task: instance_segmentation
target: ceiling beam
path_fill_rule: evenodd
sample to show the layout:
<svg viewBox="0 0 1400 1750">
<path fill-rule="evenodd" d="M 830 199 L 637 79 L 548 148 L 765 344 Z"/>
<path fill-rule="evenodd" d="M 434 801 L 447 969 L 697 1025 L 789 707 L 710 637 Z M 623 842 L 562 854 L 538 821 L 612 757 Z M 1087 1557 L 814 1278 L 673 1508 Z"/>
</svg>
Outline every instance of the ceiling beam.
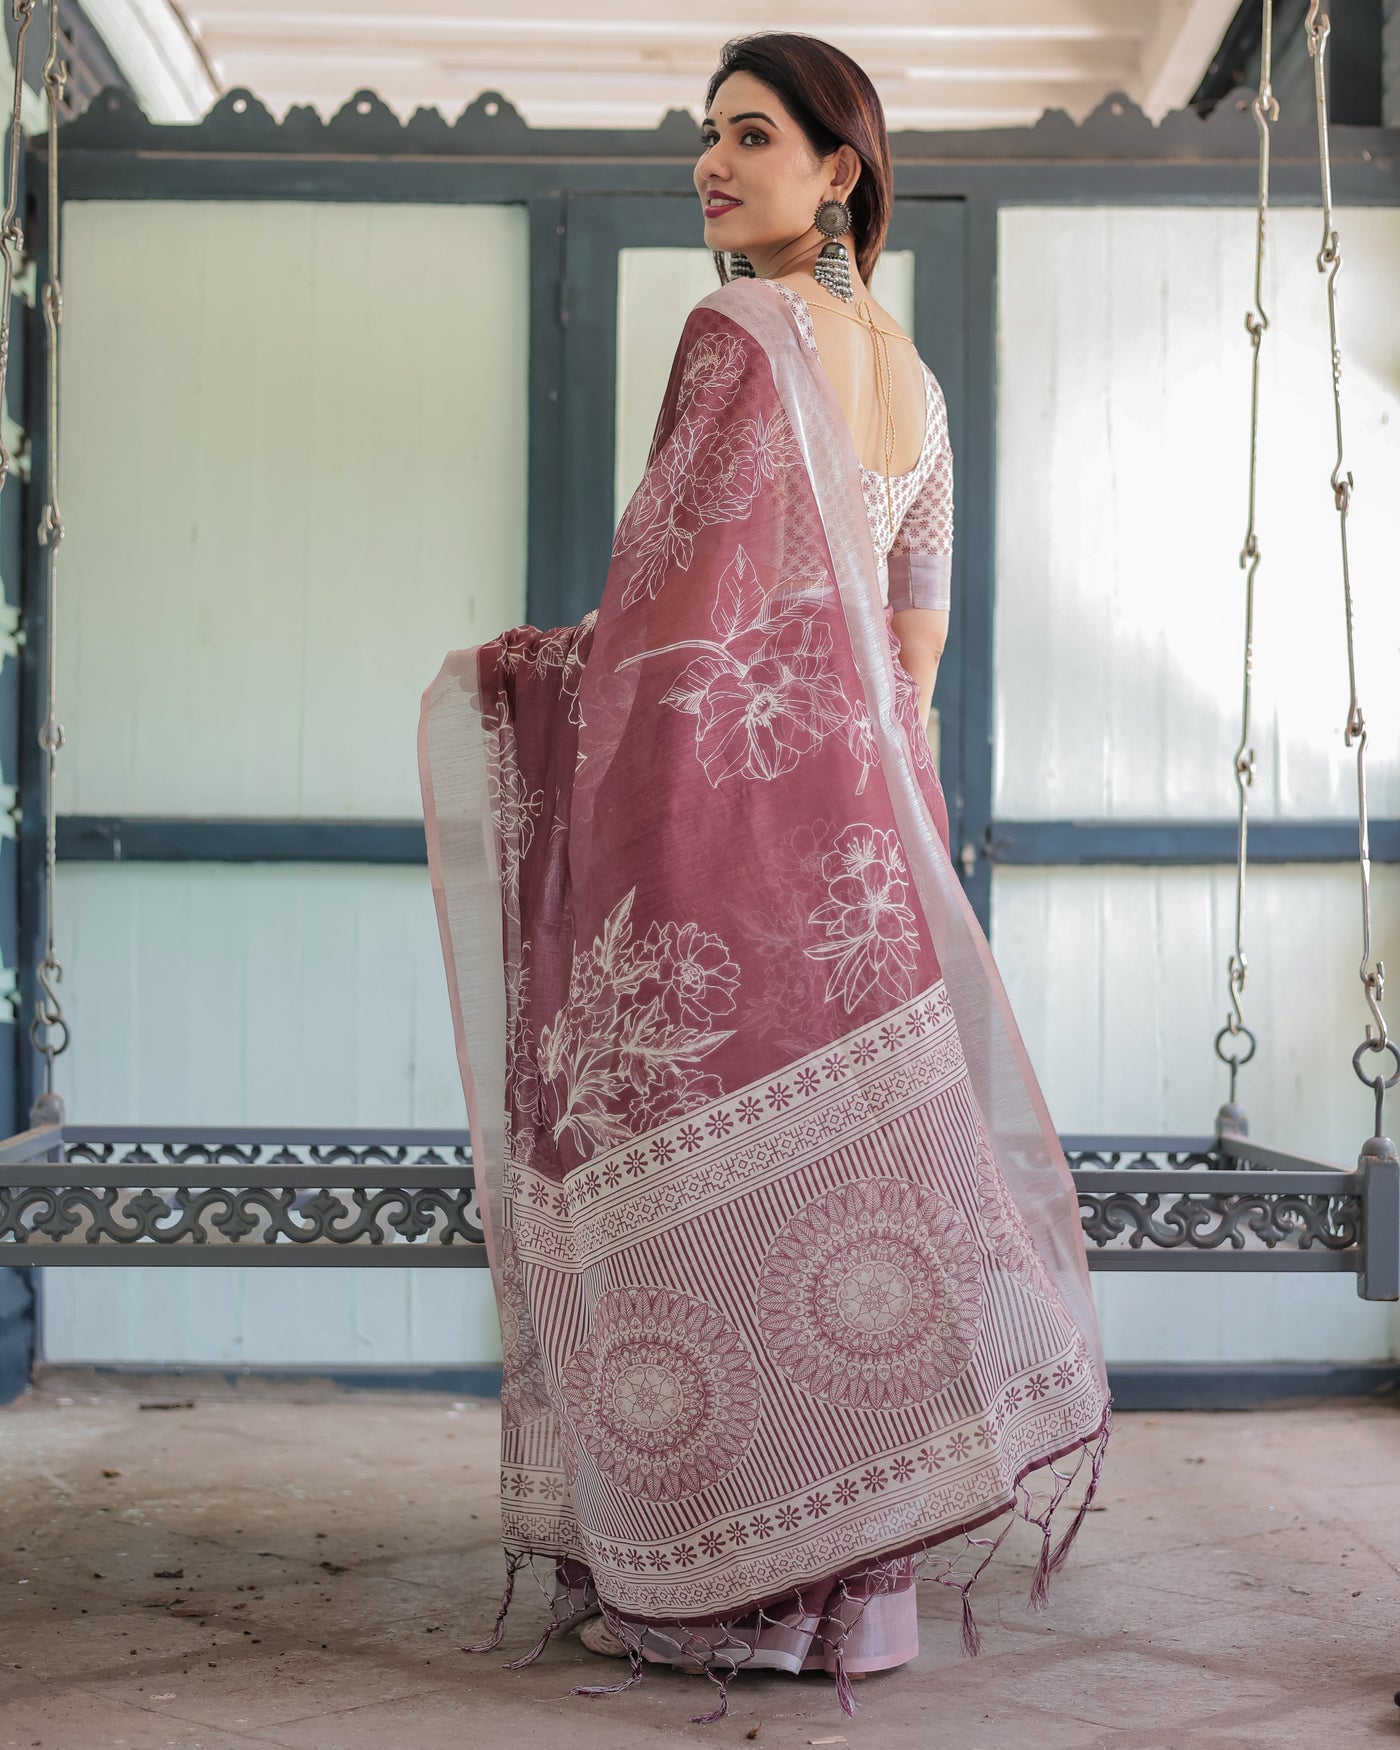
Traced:
<svg viewBox="0 0 1400 1750">
<path fill-rule="evenodd" d="M 1111 90 L 1128 91 L 1155 117 L 1186 104 L 1215 52 L 1238 0 L 976 0 L 882 0 L 875 15 L 853 13 L 842 0 L 765 0 L 763 17 L 702 18 L 662 0 L 535 0 L 505 14 L 498 0 L 471 7 L 458 0 L 183 0 L 193 49 L 202 44 L 219 86 L 247 85 L 275 110 L 306 101 L 331 111 L 356 90 L 370 86 L 403 115 L 422 104 L 453 113 L 486 87 L 502 90 L 535 125 L 646 125 L 672 106 L 697 112 L 720 42 L 758 27 L 812 31 L 850 52 L 873 77 L 895 126 L 989 126 L 1036 118 L 1050 105 L 1083 116 Z M 177 0 L 92 0 L 102 8 L 179 17 Z"/>
<path fill-rule="evenodd" d="M 1216 52 L 1238 8 L 1238 0 L 1159 0 L 1156 22 L 1143 45 L 1139 73 L 1129 92 L 1154 120 L 1171 111 L 1185 108 Z"/>
<path fill-rule="evenodd" d="M 593 42 L 557 41 L 546 55 L 532 42 L 504 37 L 470 51 L 406 50 L 373 56 L 352 44 L 275 43 L 220 52 L 219 64 L 229 85 L 251 84 L 256 90 L 299 83 L 306 94 L 332 89 L 356 90 L 371 77 L 376 89 L 400 88 L 417 81 L 422 91 L 497 81 L 503 71 L 519 72 L 526 78 L 556 78 L 580 89 L 585 79 L 606 85 L 623 78 L 651 79 L 659 88 L 685 79 L 692 89 L 689 101 L 700 102 L 712 63 L 706 58 L 681 54 L 661 56 L 614 53 Z M 1137 73 L 1137 57 L 1126 53 L 1037 57 L 1024 53 L 1004 58 L 898 58 L 882 55 L 865 56 L 862 63 L 887 101 L 898 100 L 902 86 L 915 102 L 937 87 L 981 87 L 1014 83 L 1028 87 L 1092 83 L 1102 93 L 1125 86 Z"/>
<path fill-rule="evenodd" d="M 862 34 L 918 35 L 931 42 L 986 41 L 1008 35 L 1029 39 L 1091 40 L 1106 37 L 1143 38 L 1150 30 L 1156 8 L 1152 0 L 980 0 L 974 9 L 963 0 L 882 0 L 877 22 L 856 26 Z M 338 29 L 352 16 L 374 27 L 386 49 L 416 30 L 430 29 L 463 33 L 492 32 L 518 23 L 523 13 L 467 9 L 460 0 L 409 0 L 398 6 L 390 0 L 259 0 L 187 0 L 184 9 L 195 32 L 213 44 L 225 30 L 244 26 L 311 25 Z M 523 15 L 544 27 L 593 23 L 604 32 L 675 30 L 693 34 L 696 20 L 679 7 L 671 12 L 650 0 L 610 0 L 604 11 L 584 0 L 536 0 Z M 712 46 L 758 28 L 794 29 L 825 36 L 852 29 L 851 7 L 836 0 L 768 0 L 761 21 L 737 6 L 730 18 L 711 16 L 702 21 Z"/>
<path fill-rule="evenodd" d="M 106 46 L 145 113 L 154 121 L 178 123 L 200 120 L 222 89 L 177 6 L 166 0 L 83 0 L 84 12 Z"/>
</svg>

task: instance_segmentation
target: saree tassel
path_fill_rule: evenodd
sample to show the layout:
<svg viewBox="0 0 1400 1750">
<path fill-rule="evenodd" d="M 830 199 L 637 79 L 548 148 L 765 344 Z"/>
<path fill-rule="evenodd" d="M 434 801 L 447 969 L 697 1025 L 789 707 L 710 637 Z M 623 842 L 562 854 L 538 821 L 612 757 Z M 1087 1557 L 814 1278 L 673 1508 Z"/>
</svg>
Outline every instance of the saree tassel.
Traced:
<svg viewBox="0 0 1400 1750">
<path fill-rule="evenodd" d="M 982 1639 L 972 1612 L 969 1595 L 969 1587 L 965 1586 L 961 1588 L 962 1596 L 962 1613 L 961 1644 L 964 1655 L 970 1657 L 978 1657 L 982 1651 Z"/>
<path fill-rule="evenodd" d="M 514 1557 L 508 1560 L 506 1581 L 500 1605 L 491 1634 L 483 1642 L 463 1645 L 458 1649 L 471 1654 L 495 1650 L 499 1645 L 504 1633 L 504 1626 L 512 1599 L 516 1576 L 524 1558 Z"/>
<path fill-rule="evenodd" d="M 1034 1572 L 1028 1602 L 1028 1608 L 1037 1611 L 1045 1609 L 1048 1603 L 1049 1583 L 1052 1567 L 1052 1534 L 1049 1514 L 1040 1523 L 1042 1534 L 1042 1547 Z"/>
<path fill-rule="evenodd" d="M 625 1692 L 641 1681 L 643 1674 L 643 1663 L 639 1652 L 630 1652 L 631 1670 L 629 1676 L 621 1682 L 611 1685 L 584 1685 L 576 1686 L 569 1692 L 574 1695 L 589 1697 L 611 1696 Z"/>
<path fill-rule="evenodd" d="M 545 1630 L 540 1639 L 532 1649 L 520 1658 L 506 1663 L 502 1668 L 507 1669 L 521 1669 L 532 1663 L 540 1657 L 550 1641 L 559 1631 L 562 1625 L 558 1623 L 551 1623 Z"/>
<path fill-rule="evenodd" d="M 1106 1449 L 1108 1426 L 1107 1421 L 1100 1435 L 1093 1457 L 1090 1481 L 1073 1519 L 1052 1554 L 1049 1564 L 1049 1573 L 1056 1573 L 1063 1564 L 1092 1505 L 1099 1486 Z"/>
<path fill-rule="evenodd" d="M 835 1680 L 836 1696 L 844 1714 L 851 1718 L 857 1710 L 853 1687 L 845 1666 L 844 1652 L 841 1646 L 837 1646 L 835 1655 L 836 1661 Z"/>
<path fill-rule="evenodd" d="M 718 1687 L 720 1694 L 719 1705 L 709 1713 L 691 1716 L 692 1723 L 709 1724 L 727 1716 L 728 1710 L 728 1686 L 733 1674 L 733 1667 L 728 1668 L 723 1675 L 717 1675 L 712 1665 L 706 1665 L 705 1674 Z"/>
</svg>

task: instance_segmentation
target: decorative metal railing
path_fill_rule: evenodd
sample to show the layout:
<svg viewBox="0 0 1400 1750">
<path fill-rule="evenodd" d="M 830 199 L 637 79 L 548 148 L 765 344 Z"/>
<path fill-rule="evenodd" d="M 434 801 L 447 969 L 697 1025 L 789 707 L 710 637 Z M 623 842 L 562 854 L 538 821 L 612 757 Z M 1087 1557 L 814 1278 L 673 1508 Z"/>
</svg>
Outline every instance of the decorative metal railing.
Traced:
<svg viewBox="0 0 1400 1750">
<path fill-rule="evenodd" d="M 80 1264 L 481 1266 L 486 1260 L 469 1140 L 464 1132 L 63 1126 L 41 1127 L 0 1143 L 0 1264 Z M 1392 1299 L 1400 1295 L 1400 1167 L 1382 1138 L 1366 1145 L 1356 1169 L 1285 1153 L 1245 1137 L 1063 1137 L 1074 1178 L 1091 1268 L 1101 1270 L 1354 1272 L 1364 1298 Z"/>
<path fill-rule="evenodd" d="M 0 1145 L 0 1262 L 57 1264 L 318 1265 L 472 1266 L 486 1263 L 468 1138 L 462 1132 L 274 1129 L 52 1126 L 27 1132 Z"/>
<path fill-rule="evenodd" d="M 1367 1142 L 1356 1169 L 1281 1151 L 1241 1135 L 1214 1137 L 1062 1137 L 1076 1185 L 1091 1269 L 1109 1270 L 1350 1272 L 1356 1275 L 1364 1298 L 1393 1299 L 1400 1295 L 1400 1169 L 1386 1138 Z"/>
</svg>

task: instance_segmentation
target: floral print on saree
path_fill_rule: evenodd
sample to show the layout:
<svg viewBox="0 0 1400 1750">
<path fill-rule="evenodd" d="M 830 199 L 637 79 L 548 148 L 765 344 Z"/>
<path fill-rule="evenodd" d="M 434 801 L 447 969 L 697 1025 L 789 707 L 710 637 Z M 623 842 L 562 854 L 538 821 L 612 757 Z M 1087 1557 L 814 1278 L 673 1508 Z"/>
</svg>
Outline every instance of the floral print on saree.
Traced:
<svg viewBox="0 0 1400 1750">
<path fill-rule="evenodd" d="M 551 1605 L 543 1642 L 597 1606 L 633 1654 L 633 1682 L 650 1656 L 703 1668 L 720 1689 L 776 1635 L 825 1645 L 844 1707 L 853 1705 L 843 1660 L 865 1610 L 921 1574 L 963 1594 L 965 1646 L 978 1644 L 967 1593 L 1017 1517 L 1042 1535 L 1031 1600 L 1039 1604 L 1083 1517 L 1102 1456 L 1109 1408 L 1071 1182 L 994 965 L 951 863 L 943 793 L 878 585 L 859 472 L 832 392 L 783 299 L 741 280 L 700 302 L 683 332 L 645 477 L 619 524 L 601 605 L 573 628 L 517 628 L 449 659 L 425 698 L 420 753 L 432 869 L 503 1338 L 502 1525 L 509 1576 L 533 1567 Z"/>
</svg>

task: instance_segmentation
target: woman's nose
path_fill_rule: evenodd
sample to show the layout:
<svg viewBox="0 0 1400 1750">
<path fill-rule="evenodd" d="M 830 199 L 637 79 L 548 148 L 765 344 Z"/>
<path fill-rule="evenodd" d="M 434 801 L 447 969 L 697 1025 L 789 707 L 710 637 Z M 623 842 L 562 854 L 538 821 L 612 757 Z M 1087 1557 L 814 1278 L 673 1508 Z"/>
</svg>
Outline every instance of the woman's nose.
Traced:
<svg viewBox="0 0 1400 1750">
<path fill-rule="evenodd" d="M 701 156 L 697 166 L 697 179 L 703 187 L 709 181 L 721 182 L 728 181 L 730 172 L 728 164 L 720 144 L 717 142 Z"/>
</svg>

